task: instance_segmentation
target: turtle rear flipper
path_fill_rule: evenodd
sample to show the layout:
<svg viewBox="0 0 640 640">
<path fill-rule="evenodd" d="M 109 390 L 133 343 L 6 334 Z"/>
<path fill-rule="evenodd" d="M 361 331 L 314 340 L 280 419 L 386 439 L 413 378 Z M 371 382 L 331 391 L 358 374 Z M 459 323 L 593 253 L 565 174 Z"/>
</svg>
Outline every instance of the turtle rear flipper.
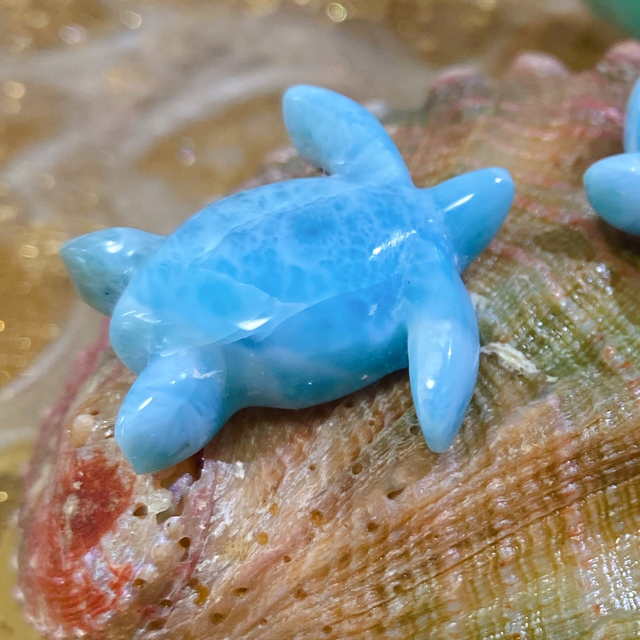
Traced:
<svg viewBox="0 0 640 640">
<path fill-rule="evenodd" d="M 289 134 L 298 152 L 315 166 L 329 174 L 360 181 L 373 180 L 378 183 L 396 182 L 412 187 L 411 177 L 401 155 L 382 124 L 367 110 L 357 103 L 346 97 L 329 90 L 313 86 L 299 85 L 291 88 L 284 94 L 283 105 L 284 120 Z"/>
</svg>

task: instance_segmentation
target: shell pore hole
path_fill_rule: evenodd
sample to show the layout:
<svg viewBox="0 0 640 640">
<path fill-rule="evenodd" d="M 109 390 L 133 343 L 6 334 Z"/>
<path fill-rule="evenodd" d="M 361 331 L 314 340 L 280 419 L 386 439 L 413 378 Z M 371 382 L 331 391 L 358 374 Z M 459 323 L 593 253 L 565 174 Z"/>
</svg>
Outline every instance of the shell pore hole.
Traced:
<svg viewBox="0 0 640 640">
<path fill-rule="evenodd" d="M 269 542 L 269 537 L 267 533 L 263 531 L 259 533 L 258 533 L 256 537 L 256 542 L 261 545 L 265 545 Z"/>
<path fill-rule="evenodd" d="M 162 619 L 152 620 L 147 626 L 148 631 L 158 630 L 163 629 L 166 623 L 166 620 Z"/>
<path fill-rule="evenodd" d="M 143 504 L 138 504 L 133 512 L 133 516 L 140 518 L 145 518 L 148 514 L 148 509 L 147 505 Z"/>
</svg>

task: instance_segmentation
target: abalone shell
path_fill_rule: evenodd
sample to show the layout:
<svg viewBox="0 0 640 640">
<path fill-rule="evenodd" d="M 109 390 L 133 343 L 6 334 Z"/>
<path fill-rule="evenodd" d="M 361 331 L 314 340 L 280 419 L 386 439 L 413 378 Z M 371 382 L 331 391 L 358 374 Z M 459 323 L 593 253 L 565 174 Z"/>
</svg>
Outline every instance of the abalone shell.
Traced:
<svg viewBox="0 0 640 640">
<path fill-rule="evenodd" d="M 215 639 L 390 638 L 636 638 L 640 630 L 640 244 L 594 217 L 582 188 L 582 172 L 597 159 L 621 150 L 624 109 L 630 88 L 640 72 L 640 45 L 626 42 L 613 49 L 594 70 L 573 75 L 552 57 L 530 54 L 518 58 L 504 78 L 494 81 L 464 67 L 447 72 L 434 84 L 422 111 L 396 115 L 389 127 L 419 186 L 428 186 L 465 171 L 493 165 L 508 168 L 517 183 L 516 203 L 500 234 L 464 276 L 476 302 L 483 345 L 480 377 L 471 408 L 451 451 L 440 455 L 429 452 L 417 423 L 406 374 L 401 372 L 341 401 L 304 411 L 244 410 L 199 455 L 166 472 L 136 477 L 116 446 L 112 433 L 117 409 L 133 378 L 102 343 L 83 355 L 63 397 L 42 428 L 27 478 L 21 517 L 20 595 L 29 618 L 46 638 L 211 640 Z M 253 184 L 307 174 L 311 169 L 284 151 Z"/>
</svg>

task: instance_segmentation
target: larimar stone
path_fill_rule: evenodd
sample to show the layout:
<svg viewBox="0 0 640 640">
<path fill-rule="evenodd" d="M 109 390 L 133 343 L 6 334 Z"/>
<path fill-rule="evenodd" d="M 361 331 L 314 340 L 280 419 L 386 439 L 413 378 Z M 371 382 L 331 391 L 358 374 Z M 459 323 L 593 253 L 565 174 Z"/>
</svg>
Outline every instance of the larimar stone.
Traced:
<svg viewBox="0 0 640 640">
<path fill-rule="evenodd" d="M 640 235 L 640 79 L 636 84 L 630 98 L 627 109 L 624 137 L 624 153 L 601 160 L 588 169 L 584 177 L 585 189 L 589 200 L 595 211 L 604 219 L 614 227 L 633 234 Z"/>
<path fill-rule="evenodd" d="M 151 472 L 176 463 L 203 448 L 234 412 L 249 405 L 297 409 L 336 399 L 374 382 L 390 372 L 408 367 L 417 414 L 429 446 L 435 451 L 445 451 L 459 429 L 474 390 L 478 370 L 479 342 L 476 315 L 459 274 L 500 229 L 514 197 L 514 184 L 505 169 L 487 169 L 459 176 L 431 189 L 416 189 L 401 156 L 382 125 L 366 110 L 344 96 L 313 86 L 296 86 L 285 93 L 283 107 L 286 126 L 299 153 L 329 176 L 293 180 L 249 190 L 210 204 L 165 239 L 133 229 L 109 229 L 71 240 L 61 252 L 79 292 L 90 305 L 111 315 L 110 342 L 121 360 L 139 376 L 122 404 L 116 426 L 116 439 L 137 472 Z"/>
</svg>

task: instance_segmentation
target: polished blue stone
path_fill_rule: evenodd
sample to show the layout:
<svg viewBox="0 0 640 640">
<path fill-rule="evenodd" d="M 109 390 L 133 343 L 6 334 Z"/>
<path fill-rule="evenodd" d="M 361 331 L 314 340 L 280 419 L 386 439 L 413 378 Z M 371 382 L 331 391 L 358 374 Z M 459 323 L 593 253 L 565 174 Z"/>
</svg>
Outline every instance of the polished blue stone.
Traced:
<svg viewBox="0 0 640 640">
<path fill-rule="evenodd" d="M 638 80 L 628 103 L 624 135 L 624 153 L 601 160 L 588 169 L 584 177 L 584 184 L 588 199 L 596 212 L 612 226 L 632 234 L 640 235 L 640 82 Z"/>
<path fill-rule="evenodd" d="M 475 387 L 479 353 L 478 321 L 459 274 L 500 229 L 514 197 L 514 184 L 505 169 L 485 169 L 457 177 L 431 189 L 416 189 L 397 149 L 381 124 L 366 110 L 346 97 L 318 87 L 298 86 L 286 91 L 283 106 L 285 123 L 298 152 L 329 176 L 282 182 L 242 192 L 209 205 L 165 239 L 128 228 L 101 231 L 67 242 L 61 253 L 81 294 L 90 305 L 111 314 L 110 341 L 121 360 L 139 376 L 123 402 L 116 425 L 116 439 L 137 472 L 150 472 L 176 463 L 203 448 L 233 413 L 246 406 L 302 408 L 341 397 L 408 365 L 414 402 L 428 444 L 434 451 L 445 451 L 460 427 Z"/>
</svg>

